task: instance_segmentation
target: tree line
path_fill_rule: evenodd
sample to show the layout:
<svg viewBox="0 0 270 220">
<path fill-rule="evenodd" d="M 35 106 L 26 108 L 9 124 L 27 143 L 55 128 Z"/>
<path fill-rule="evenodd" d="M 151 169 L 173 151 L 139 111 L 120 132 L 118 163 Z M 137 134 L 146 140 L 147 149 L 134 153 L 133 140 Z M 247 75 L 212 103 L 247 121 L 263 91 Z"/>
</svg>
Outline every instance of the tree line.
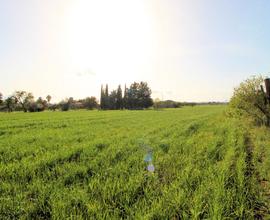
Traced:
<svg viewBox="0 0 270 220">
<path fill-rule="evenodd" d="M 100 105 L 100 108 L 104 110 L 111 109 L 142 109 L 150 107 L 153 105 L 153 101 L 151 97 L 151 93 L 152 93 L 150 88 L 146 82 L 139 82 L 141 83 L 133 82 L 128 89 L 125 84 L 124 91 L 124 95 L 122 91 L 121 85 L 119 85 L 117 89 L 113 90 L 109 93 L 107 83 L 104 89 L 103 84 L 101 87 Z"/>
<path fill-rule="evenodd" d="M 88 97 L 84 99 L 75 100 L 73 97 L 63 100 L 58 103 L 51 103 L 52 96 L 48 95 L 44 98 L 40 97 L 36 100 L 31 92 L 23 91 L 16 91 L 11 95 L 4 99 L 3 95 L 4 94 L 0 93 L 0 111 L 5 111 L 10 112 L 15 111 L 34 112 L 38 112 L 46 110 L 58 110 L 67 111 L 71 109 L 100 109 L 104 110 L 115 109 L 142 109 L 150 107 L 153 105 L 153 101 L 151 97 L 151 90 L 146 82 L 135 82 L 130 85 L 129 89 L 125 86 L 123 95 L 121 86 L 119 85 L 117 89 L 113 90 L 109 93 L 109 89 L 107 84 L 104 89 L 101 85 L 100 103 L 95 96 Z"/>
<path fill-rule="evenodd" d="M 40 112 L 46 110 L 54 110 L 52 111 L 58 110 L 67 111 L 70 109 L 91 109 L 98 108 L 98 102 L 96 98 L 92 96 L 93 97 L 88 97 L 84 99 L 75 100 L 71 97 L 67 99 L 63 100 L 58 103 L 51 103 L 52 96 L 51 95 L 47 95 L 45 99 L 41 97 L 37 99 L 35 99 L 33 94 L 29 92 L 23 91 L 15 91 L 13 94 L 4 99 L 2 93 L 0 93 L 0 111 L 4 111 L 11 112 L 15 111 L 34 112 Z"/>
</svg>

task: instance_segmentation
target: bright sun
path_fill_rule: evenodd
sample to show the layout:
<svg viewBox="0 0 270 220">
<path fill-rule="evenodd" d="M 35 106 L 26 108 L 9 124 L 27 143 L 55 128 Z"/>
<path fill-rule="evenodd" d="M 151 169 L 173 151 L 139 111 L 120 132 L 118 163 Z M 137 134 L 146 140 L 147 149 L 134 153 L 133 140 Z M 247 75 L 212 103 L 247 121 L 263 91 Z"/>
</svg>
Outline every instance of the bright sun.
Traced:
<svg viewBox="0 0 270 220">
<path fill-rule="evenodd" d="M 82 0 L 80 1 L 74 1 L 70 9 L 67 23 L 69 44 L 70 48 L 70 53 L 72 57 L 72 65 L 76 69 L 80 70 L 91 69 L 96 75 L 98 80 L 102 82 L 113 82 L 122 83 L 135 80 L 142 74 L 142 69 L 147 69 L 147 65 L 152 58 L 153 52 L 153 27 L 149 10 L 143 0 L 130 1 L 122 0 L 100 0 L 96 1 Z"/>
</svg>

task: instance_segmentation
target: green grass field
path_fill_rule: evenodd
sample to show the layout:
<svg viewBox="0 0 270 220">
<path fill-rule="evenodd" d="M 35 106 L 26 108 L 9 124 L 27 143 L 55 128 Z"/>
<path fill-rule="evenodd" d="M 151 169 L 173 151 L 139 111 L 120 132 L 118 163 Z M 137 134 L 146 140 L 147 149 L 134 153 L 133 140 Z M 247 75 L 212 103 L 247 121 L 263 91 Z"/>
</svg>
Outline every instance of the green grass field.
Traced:
<svg viewBox="0 0 270 220">
<path fill-rule="evenodd" d="M 269 144 L 269 131 L 264 128 L 252 130 L 238 120 L 226 117 L 224 113 L 226 106 L 200 106 L 169 110 L 121 111 L 81 111 L 30 113 L 0 113 L 0 219 L 68 219 L 123 219 L 127 218 L 136 219 L 217 219 L 230 218 L 253 219 L 267 214 L 266 202 L 270 162 L 266 158 L 270 155 Z M 143 160 L 150 148 L 152 150 L 155 172 L 147 171 L 147 163 Z"/>
</svg>

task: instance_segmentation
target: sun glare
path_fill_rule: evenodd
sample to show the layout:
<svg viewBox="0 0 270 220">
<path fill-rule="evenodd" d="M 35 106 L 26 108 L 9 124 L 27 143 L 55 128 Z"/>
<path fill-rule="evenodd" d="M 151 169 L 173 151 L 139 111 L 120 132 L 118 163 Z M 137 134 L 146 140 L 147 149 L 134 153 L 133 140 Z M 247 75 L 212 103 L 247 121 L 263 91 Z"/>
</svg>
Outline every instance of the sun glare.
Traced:
<svg viewBox="0 0 270 220">
<path fill-rule="evenodd" d="M 153 47 L 153 32 L 148 8 L 143 1 L 132 1 L 118 0 L 112 1 L 108 0 L 92 1 L 83 0 L 74 2 L 69 13 L 67 22 L 70 53 L 72 57 L 72 64 L 76 70 L 80 70 L 90 69 L 96 74 L 97 78 L 100 82 L 105 82 L 112 83 L 117 82 L 122 83 L 134 80 L 140 76 L 140 69 L 147 69 L 147 63 L 152 59 Z"/>
</svg>

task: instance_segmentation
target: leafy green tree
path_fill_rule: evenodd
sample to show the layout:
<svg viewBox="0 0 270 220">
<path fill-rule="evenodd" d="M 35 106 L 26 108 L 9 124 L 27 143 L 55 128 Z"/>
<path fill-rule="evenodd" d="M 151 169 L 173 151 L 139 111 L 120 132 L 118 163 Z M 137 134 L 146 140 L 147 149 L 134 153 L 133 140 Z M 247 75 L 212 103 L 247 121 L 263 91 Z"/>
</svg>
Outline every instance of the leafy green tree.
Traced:
<svg viewBox="0 0 270 220">
<path fill-rule="evenodd" d="M 63 111 L 68 111 L 74 107 L 75 105 L 75 101 L 73 97 L 70 97 L 70 98 L 63 100 L 59 103 L 60 109 Z"/>
<path fill-rule="evenodd" d="M 127 108 L 130 109 L 134 109 L 139 108 L 138 103 L 138 96 L 139 84 L 135 82 L 131 84 L 129 89 L 127 89 Z"/>
<path fill-rule="evenodd" d="M 35 102 L 31 102 L 28 107 L 28 111 L 31 112 L 36 112 L 37 110 L 37 103 Z"/>
<path fill-rule="evenodd" d="M 108 84 L 106 84 L 105 91 L 105 97 L 108 97 L 109 95 L 108 88 Z"/>
<path fill-rule="evenodd" d="M 15 97 L 17 101 L 20 105 L 24 112 L 27 112 L 27 110 L 29 106 L 29 104 L 33 101 L 34 97 L 33 94 L 25 91 L 16 91 L 14 95 L 14 97 Z"/>
<path fill-rule="evenodd" d="M 52 98 L 50 95 L 47 95 L 46 98 L 48 105 L 49 105 Z"/>
<path fill-rule="evenodd" d="M 47 105 L 46 107 L 50 110 L 51 110 L 51 99 L 52 99 L 51 95 L 47 95 L 46 97 Z"/>
<path fill-rule="evenodd" d="M 44 111 L 46 109 L 47 105 L 47 101 L 42 99 L 42 97 L 39 97 L 37 101 L 36 100 L 37 107 L 37 111 Z"/>
<path fill-rule="evenodd" d="M 112 110 L 116 109 L 117 101 L 117 92 L 118 91 L 114 90 L 110 93 L 109 98 L 109 100 L 108 109 L 112 109 Z"/>
<path fill-rule="evenodd" d="M 0 93 L 0 106 L 3 102 L 3 96 L 1 92 Z"/>
<path fill-rule="evenodd" d="M 83 102 L 84 109 L 85 108 L 91 110 L 95 108 L 98 108 L 98 103 L 96 97 L 90 96 L 92 97 L 87 97 Z"/>
<path fill-rule="evenodd" d="M 103 86 L 101 86 L 101 91 L 100 104 L 100 108 L 104 110 L 109 109 L 110 107 L 110 101 L 108 88 L 108 84 L 107 83 L 104 91 Z"/>
<path fill-rule="evenodd" d="M 109 94 L 108 88 L 108 84 L 107 83 L 105 88 L 104 103 L 104 109 L 109 109 L 110 105 Z"/>
<path fill-rule="evenodd" d="M 44 111 L 47 107 L 47 101 L 43 99 L 41 98 L 43 97 L 39 97 L 36 101 L 33 101 L 29 103 L 28 107 L 28 111 L 31 112 L 39 112 Z"/>
<path fill-rule="evenodd" d="M 9 97 L 5 99 L 4 104 L 8 112 L 12 112 L 15 108 L 17 103 L 17 99 L 13 96 L 9 96 Z"/>
<path fill-rule="evenodd" d="M 66 101 L 68 100 L 64 100 L 60 102 L 59 105 L 62 111 L 68 111 L 70 108 L 70 102 Z"/>
<path fill-rule="evenodd" d="M 256 122 L 260 124 L 266 124 L 268 127 L 270 124 L 270 112 L 269 103 L 265 95 L 263 90 L 263 86 L 262 86 L 264 81 L 263 77 L 259 76 L 260 77 L 253 77 L 242 82 L 238 87 L 234 89 L 234 93 L 230 101 L 230 107 L 236 111 L 233 111 L 239 115 L 243 115 L 248 116 L 254 120 Z"/>
<path fill-rule="evenodd" d="M 106 103 L 105 96 L 105 92 L 103 88 L 103 85 L 101 85 L 101 90 L 100 103 L 100 107 L 101 109 L 105 109 L 105 101 Z"/>
<path fill-rule="evenodd" d="M 116 109 L 123 109 L 123 103 L 122 90 L 120 84 L 117 89 L 116 96 Z"/>
<path fill-rule="evenodd" d="M 123 108 L 128 109 L 128 105 L 127 98 L 128 100 L 127 93 L 126 83 L 124 89 L 123 103 Z"/>
<path fill-rule="evenodd" d="M 140 109 L 147 108 L 153 105 L 153 101 L 151 97 L 151 90 L 146 82 L 141 82 L 139 83 L 135 82 L 130 85 L 130 88 L 126 88 L 126 84 L 125 86 L 124 93 L 124 97 L 122 94 L 122 90 L 120 84 L 117 89 L 118 90 L 114 90 L 109 94 L 108 90 L 108 86 L 106 83 L 105 92 L 101 86 L 101 100 L 100 105 L 101 109 L 124 109 L 122 108 L 131 109 Z"/>
<path fill-rule="evenodd" d="M 49 107 L 50 110 L 55 111 L 60 108 L 60 105 L 58 104 L 50 104 Z"/>
<path fill-rule="evenodd" d="M 139 98 L 138 103 L 139 107 L 146 108 L 147 108 L 153 105 L 153 101 L 151 97 L 151 93 L 152 93 L 150 88 L 147 83 L 148 82 L 140 82 L 139 85 L 138 90 L 139 88 L 138 93 L 138 100 Z"/>
<path fill-rule="evenodd" d="M 153 105 L 153 101 L 151 97 L 151 90 L 146 82 L 139 82 L 141 83 L 134 82 L 134 84 L 133 82 L 128 90 L 127 88 L 127 92 L 126 105 L 128 109 L 140 109 L 147 108 Z"/>
</svg>

